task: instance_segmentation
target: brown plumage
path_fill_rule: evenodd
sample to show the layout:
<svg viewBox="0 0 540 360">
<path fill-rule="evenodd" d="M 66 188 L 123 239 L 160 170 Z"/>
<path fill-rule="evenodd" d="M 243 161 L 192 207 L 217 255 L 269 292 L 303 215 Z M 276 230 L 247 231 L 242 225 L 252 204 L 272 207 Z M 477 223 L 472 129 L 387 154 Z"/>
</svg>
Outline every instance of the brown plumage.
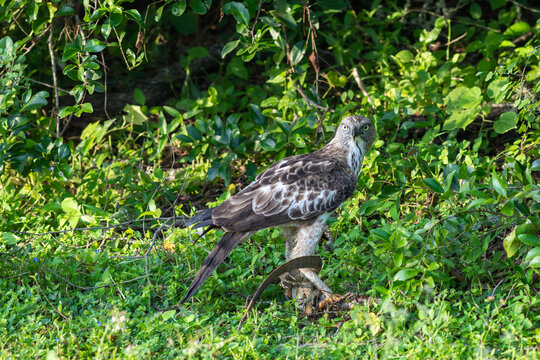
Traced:
<svg viewBox="0 0 540 360">
<path fill-rule="evenodd" d="M 363 158 L 376 136 L 374 127 L 370 120 L 361 116 L 354 115 L 343 119 L 332 140 L 325 146 L 311 153 L 294 156 L 281 160 L 256 177 L 255 181 L 217 207 L 203 210 L 190 219 L 185 225 L 197 228 L 207 226 L 224 229 L 226 233 L 206 258 L 181 302 L 187 301 L 238 244 L 258 230 L 279 225 L 286 239 L 286 254 L 287 260 L 301 256 L 313 255 L 329 215 L 354 193 Z M 314 288 L 327 294 L 332 292 L 311 269 L 301 269 L 303 280 L 313 285 Z"/>
</svg>

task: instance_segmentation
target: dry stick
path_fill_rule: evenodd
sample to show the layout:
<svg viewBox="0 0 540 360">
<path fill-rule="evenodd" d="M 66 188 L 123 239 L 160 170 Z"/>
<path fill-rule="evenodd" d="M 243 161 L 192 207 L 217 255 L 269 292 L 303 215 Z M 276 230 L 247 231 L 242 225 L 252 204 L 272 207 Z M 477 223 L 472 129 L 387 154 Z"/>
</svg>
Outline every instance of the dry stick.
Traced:
<svg viewBox="0 0 540 360">
<path fill-rule="evenodd" d="M 359 88 L 364 96 L 367 97 L 368 101 L 372 106 L 374 109 L 374 106 L 372 102 L 372 100 L 367 91 L 364 84 L 359 75 L 356 67 L 354 67 L 352 71 L 353 78 L 354 78 Z"/>
<path fill-rule="evenodd" d="M 326 111 L 334 112 L 335 111 L 327 107 L 324 107 L 316 103 L 308 98 L 301 87 L 297 84 L 295 84 L 295 86 L 297 90 L 301 95 L 306 103 L 306 104 L 310 109 L 314 107 L 318 109 L 320 109 Z"/>
<path fill-rule="evenodd" d="M 107 109 L 108 95 L 108 91 L 107 87 L 108 81 L 108 75 L 107 68 L 104 57 L 103 52 L 101 52 L 102 66 L 103 66 L 104 74 L 104 104 L 103 108 L 106 115 L 109 120 L 111 120 L 111 118 L 108 113 Z"/>
<path fill-rule="evenodd" d="M 43 82 L 30 78 L 25 78 L 28 80 L 34 83 L 50 88 L 54 89 L 56 87 L 47 83 Z M 63 88 L 57 86 L 56 89 L 67 94 L 69 94 L 69 90 L 67 90 Z"/>
<path fill-rule="evenodd" d="M 540 13 L 540 10 L 538 9 L 533 8 L 525 6 L 526 5 L 520 4 L 518 1 L 512 0 L 511 1 L 515 6 L 520 7 L 532 12 Z"/>
<path fill-rule="evenodd" d="M 135 223 L 153 221 L 163 220 L 167 221 L 175 218 L 178 219 L 178 223 L 175 222 L 174 226 L 181 226 L 185 223 L 185 219 L 181 219 L 177 217 L 162 217 L 158 218 L 148 218 L 131 220 L 117 224 L 112 225 L 91 227 L 79 228 L 74 228 L 70 229 L 53 231 L 41 233 L 34 233 L 23 231 L 18 231 L 14 230 L 13 232 L 21 235 L 40 236 L 55 234 L 61 234 L 71 232 L 79 231 L 100 230 L 106 230 L 119 227 L 131 225 Z"/>
<path fill-rule="evenodd" d="M 47 39 L 51 63 L 51 70 L 53 81 L 54 92 L 55 100 L 55 107 L 56 113 L 54 117 L 56 124 L 56 137 L 59 138 L 60 136 L 60 130 L 59 107 L 59 102 L 57 82 L 56 69 L 55 58 L 53 46 L 52 42 L 52 38 L 54 30 L 54 26 L 53 28 L 52 25 L 49 34 L 48 41 Z M 54 114 L 54 109 L 51 114 L 51 118 L 53 117 L 52 114 Z"/>
<path fill-rule="evenodd" d="M 50 24 L 42 33 L 38 35 L 32 40 L 32 44 L 24 51 L 23 55 L 27 55 L 32 49 L 47 32 L 52 26 L 52 24 Z"/>
<path fill-rule="evenodd" d="M 141 32 L 139 26 L 139 31 L 137 39 L 137 44 L 140 40 L 142 42 L 143 52 L 144 52 L 145 60 L 148 62 L 147 54 L 146 49 L 146 44 L 144 41 L 144 39 L 146 35 L 147 22 L 147 18 L 150 7 L 154 5 L 162 2 L 162 0 L 158 0 L 149 4 L 146 9 L 145 16 L 143 21 L 145 25 L 144 28 L 143 26 L 144 31 L 141 38 Z"/>
<path fill-rule="evenodd" d="M 95 286 L 80 286 L 76 284 L 75 284 L 65 277 L 58 274 L 49 268 L 38 264 L 34 264 L 36 265 L 43 270 L 50 273 L 55 276 L 63 280 L 69 285 L 75 288 L 82 290 L 92 290 L 111 286 L 111 284 L 106 284 Z M 123 281 L 116 283 L 116 285 L 124 284 L 133 282 L 142 279 L 146 278 L 146 274 L 132 279 Z M 25 261 L 29 262 L 31 261 L 27 260 Z"/>
<path fill-rule="evenodd" d="M 164 228 L 169 226 L 168 224 L 171 219 L 168 219 L 157 229 L 152 238 L 152 241 L 148 249 L 144 255 L 145 263 L 145 271 L 147 280 L 150 285 L 153 285 L 150 279 L 149 272 L 149 265 L 148 256 L 152 249 L 154 248 L 157 237 L 158 236 L 163 233 L 161 232 Z"/>
<path fill-rule="evenodd" d="M 61 312 L 51 303 L 46 295 L 42 289 L 38 281 L 36 279 L 36 284 L 38 287 L 43 296 L 46 300 L 49 305 L 53 308 L 53 310 L 63 317 L 65 320 L 69 320 L 70 319 Z M 39 278 L 39 275 L 38 276 Z"/>
<path fill-rule="evenodd" d="M 115 26 L 113 26 L 113 29 L 117 38 L 119 45 L 119 49 L 120 47 L 121 54 L 125 62 L 127 67 L 128 67 L 128 70 L 131 70 L 131 68 L 127 60 L 123 51 L 123 50 L 120 37 L 119 36 Z"/>
<path fill-rule="evenodd" d="M 260 0 L 259 3 L 258 7 L 258 11 L 257 11 L 253 26 L 252 25 L 251 34 L 252 40 L 254 36 L 254 30 L 256 25 L 258 21 L 259 16 L 262 9 L 262 0 Z"/>
</svg>

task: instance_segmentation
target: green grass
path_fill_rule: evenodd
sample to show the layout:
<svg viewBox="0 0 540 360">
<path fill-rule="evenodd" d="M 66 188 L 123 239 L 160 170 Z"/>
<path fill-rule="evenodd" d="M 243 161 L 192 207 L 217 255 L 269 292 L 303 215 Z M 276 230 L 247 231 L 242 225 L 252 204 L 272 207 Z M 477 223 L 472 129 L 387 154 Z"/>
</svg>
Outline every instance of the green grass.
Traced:
<svg viewBox="0 0 540 360">
<path fill-rule="evenodd" d="M 538 358 L 540 331 L 532 319 L 537 318 L 539 301 L 531 287 L 516 276 L 498 287 L 473 282 L 469 288 L 458 283 L 427 288 L 416 296 L 390 290 L 384 298 L 371 288 L 378 283 L 374 275 L 377 265 L 358 267 L 337 279 L 330 269 L 351 266 L 335 253 L 323 252 L 325 267 L 321 276 L 335 288 L 356 290 L 370 301 L 359 301 L 349 313 L 313 318 L 302 316 L 293 302 L 285 302 L 279 286 L 273 284 L 263 296 L 264 304 L 259 304 L 249 316 L 241 332 L 236 327 L 244 311 L 244 296 L 252 293 L 282 255 L 281 239 L 266 241 L 272 232 L 265 231 L 234 251 L 227 266 L 221 266 L 218 275 L 210 278 L 188 304 L 174 310 L 205 252 L 190 245 L 185 229 L 167 232 L 167 251 L 160 242 L 148 258 L 149 278 L 125 284 L 117 283 L 145 275 L 145 260 L 108 259 L 117 251 L 112 247 L 98 251 L 74 250 L 70 256 L 46 249 L 11 258 L 2 264 L 3 277 L 0 281 L 0 357 L 5 358 L 43 358 L 55 353 L 61 358 L 266 358 L 411 358 L 415 359 L 436 358 L 460 359 L 469 358 Z M 81 290 L 69 285 L 65 280 L 51 273 L 50 268 L 73 283 L 81 286 L 109 284 L 110 286 L 92 290 Z M 84 242 L 85 234 L 80 235 L 67 234 L 58 237 L 56 241 L 74 244 Z M 217 238 L 209 234 L 200 244 L 209 247 Z M 259 246 L 264 249 L 253 267 L 251 257 L 257 254 Z M 361 233 L 357 242 L 366 242 L 366 233 Z M 369 253 L 354 256 L 370 258 Z"/>
</svg>

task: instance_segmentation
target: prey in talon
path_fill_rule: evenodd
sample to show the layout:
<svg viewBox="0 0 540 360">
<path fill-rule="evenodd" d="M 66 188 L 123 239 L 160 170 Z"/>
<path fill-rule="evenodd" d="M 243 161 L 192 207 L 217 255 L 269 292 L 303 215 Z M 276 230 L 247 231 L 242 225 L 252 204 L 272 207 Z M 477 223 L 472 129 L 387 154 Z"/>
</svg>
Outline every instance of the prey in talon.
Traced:
<svg viewBox="0 0 540 360">
<path fill-rule="evenodd" d="M 204 261 L 180 303 L 183 303 L 190 299 L 212 273 L 226 258 L 236 246 L 259 230 L 272 227 L 279 227 L 285 241 L 285 255 L 287 260 L 314 255 L 319 242 L 326 228 L 326 222 L 331 213 L 344 203 L 355 191 L 364 156 L 376 138 L 376 131 L 372 122 L 364 116 L 354 115 L 344 118 L 336 129 L 334 136 L 330 142 L 316 151 L 282 159 L 257 176 L 255 180 L 242 190 L 216 207 L 201 211 L 188 220 L 184 226 L 200 227 L 219 228 L 226 232 Z M 340 299 L 319 277 L 315 268 L 306 267 L 292 269 L 280 276 L 282 286 L 288 296 L 295 299 L 304 310 Z M 269 240 L 269 246 L 273 246 Z"/>
</svg>

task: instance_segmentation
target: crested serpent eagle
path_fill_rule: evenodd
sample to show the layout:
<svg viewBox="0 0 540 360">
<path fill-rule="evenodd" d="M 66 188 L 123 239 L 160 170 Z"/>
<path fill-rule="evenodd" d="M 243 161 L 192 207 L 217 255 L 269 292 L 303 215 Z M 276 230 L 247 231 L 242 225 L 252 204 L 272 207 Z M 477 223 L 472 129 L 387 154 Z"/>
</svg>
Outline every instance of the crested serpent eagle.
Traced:
<svg viewBox="0 0 540 360">
<path fill-rule="evenodd" d="M 287 260 L 314 254 L 319 241 L 324 231 L 328 217 L 348 198 L 354 193 L 364 156 L 376 138 L 376 132 L 373 124 L 368 118 L 358 115 L 345 117 L 338 127 L 332 140 L 325 146 L 311 153 L 292 156 L 281 160 L 257 176 L 255 180 L 242 190 L 216 207 L 201 211 L 188 220 L 184 226 L 219 228 L 226 232 L 204 261 L 180 303 L 186 302 L 238 244 L 259 230 L 271 227 L 279 226 L 284 237 Z M 281 275 L 281 284 L 288 295 L 296 299 L 301 306 L 309 306 L 308 302 L 318 301 L 332 297 L 332 292 L 312 268 L 303 268 Z"/>
</svg>

